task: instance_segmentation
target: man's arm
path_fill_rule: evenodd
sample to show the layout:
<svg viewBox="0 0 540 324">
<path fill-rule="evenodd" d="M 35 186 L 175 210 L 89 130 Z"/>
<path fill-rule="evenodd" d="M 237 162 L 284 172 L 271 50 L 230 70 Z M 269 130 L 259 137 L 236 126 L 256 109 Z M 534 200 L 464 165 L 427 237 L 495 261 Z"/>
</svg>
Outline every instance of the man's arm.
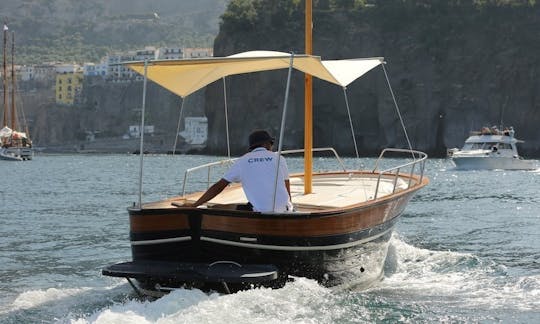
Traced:
<svg viewBox="0 0 540 324">
<path fill-rule="evenodd" d="M 283 182 L 285 182 L 285 186 L 289 195 L 290 200 L 292 201 L 290 186 L 290 180 L 288 179 Z"/>
<path fill-rule="evenodd" d="M 230 182 L 222 178 L 211 186 L 196 202 L 190 205 L 186 205 L 186 206 L 191 207 L 196 207 L 207 202 L 208 201 L 212 199 L 220 193 L 225 189 L 229 183 Z"/>
</svg>

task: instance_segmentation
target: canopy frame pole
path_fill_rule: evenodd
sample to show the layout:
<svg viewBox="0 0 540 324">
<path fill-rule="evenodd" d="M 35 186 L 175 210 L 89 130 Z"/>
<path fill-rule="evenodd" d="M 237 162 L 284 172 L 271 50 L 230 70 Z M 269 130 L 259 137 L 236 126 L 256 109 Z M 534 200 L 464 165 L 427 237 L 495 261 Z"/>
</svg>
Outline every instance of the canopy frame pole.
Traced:
<svg viewBox="0 0 540 324">
<path fill-rule="evenodd" d="M 276 197 L 280 167 L 281 154 L 283 143 L 285 124 L 286 119 L 290 86 L 294 56 L 294 51 L 291 54 L 286 86 L 283 108 L 281 123 L 280 128 L 280 132 L 278 141 L 277 162 L 274 187 L 273 198 L 273 212 L 275 212 L 276 206 Z"/>
<path fill-rule="evenodd" d="M 350 111 L 350 108 L 347 93 L 347 88 L 345 87 L 341 88 L 343 89 L 344 97 L 348 115 L 351 132 L 352 137 L 354 145 L 356 156 L 357 160 L 359 160 L 359 153 L 357 143 L 356 141 L 354 128 Z"/>
<path fill-rule="evenodd" d="M 138 204 L 139 208 L 142 208 L 142 201 L 143 183 L 142 178 L 143 180 L 144 153 L 143 151 L 144 145 L 144 136 L 145 114 L 146 99 L 147 85 L 147 79 L 148 61 L 149 60 L 145 59 L 144 64 L 144 72 L 143 87 L 142 104 L 141 113 L 140 136 L 140 151 L 139 149 L 140 157 L 139 183 L 139 199 Z"/>
<path fill-rule="evenodd" d="M 175 155 L 176 151 L 177 144 L 178 140 L 179 132 L 181 120 L 183 116 L 183 112 L 184 108 L 185 98 L 181 97 L 181 101 L 182 99 L 180 110 L 179 117 L 177 125 L 176 134 L 173 148 L 172 153 L 173 157 Z"/>
<path fill-rule="evenodd" d="M 384 63 L 382 64 L 381 64 L 387 83 L 395 108 L 401 124 L 403 130 L 406 138 L 409 149 L 411 152 L 413 160 L 417 160 L 413 152 L 412 146 L 406 128 L 396 99 L 387 73 L 385 67 L 385 63 Z"/>
<path fill-rule="evenodd" d="M 227 95 L 226 86 L 226 82 L 225 77 L 222 78 L 223 82 L 224 104 L 225 120 L 226 133 L 227 149 L 227 156 L 229 160 L 231 157 L 230 142 L 229 129 L 228 112 Z"/>
</svg>

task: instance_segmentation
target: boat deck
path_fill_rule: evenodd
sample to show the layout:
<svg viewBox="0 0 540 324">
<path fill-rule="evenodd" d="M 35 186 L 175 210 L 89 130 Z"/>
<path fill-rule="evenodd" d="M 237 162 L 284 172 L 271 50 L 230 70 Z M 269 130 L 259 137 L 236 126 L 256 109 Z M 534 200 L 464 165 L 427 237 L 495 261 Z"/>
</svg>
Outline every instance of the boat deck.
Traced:
<svg viewBox="0 0 540 324">
<path fill-rule="evenodd" d="M 312 186 L 312 193 L 308 194 L 304 194 L 304 186 L 303 177 L 291 177 L 290 181 L 292 201 L 298 211 L 303 211 L 339 208 L 365 202 L 374 198 L 377 186 L 378 178 L 376 174 L 330 174 L 326 175 L 318 175 L 313 177 Z M 239 204 L 245 204 L 248 202 L 240 185 L 236 184 L 230 186 L 217 196 L 205 204 L 209 208 L 217 207 L 224 208 L 227 206 L 235 206 Z M 394 176 L 381 177 L 377 194 L 377 198 L 383 197 L 392 193 L 394 188 L 394 181 L 396 184 L 396 191 L 407 189 L 408 182 L 408 178 L 404 177 L 398 177 L 397 182 Z M 174 208 L 177 206 L 196 201 L 203 193 L 199 192 L 182 197 L 172 198 L 164 201 L 145 204 L 144 208 Z"/>
</svg>

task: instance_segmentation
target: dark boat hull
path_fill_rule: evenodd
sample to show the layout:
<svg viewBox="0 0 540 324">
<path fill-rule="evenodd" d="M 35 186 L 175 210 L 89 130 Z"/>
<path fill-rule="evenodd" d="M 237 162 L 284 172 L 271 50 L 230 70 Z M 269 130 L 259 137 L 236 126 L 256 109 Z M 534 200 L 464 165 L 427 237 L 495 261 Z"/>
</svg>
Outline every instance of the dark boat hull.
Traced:
<svg viewBox="0 0 540 324">
<path fill-rule="evenodd" d="M 390 239 L 396 222 L 416 190 L 408 190 L 373 203 L 362 204 L 346 209 L 338 209 L 302 214 L 265 214 L 225 209 L 170 208 L 160 209 L 129 209 L 130 219 L 130 233 L 133 261 L 138 262 L 152 261 L 209 263 L 227 261 L 243 264 L 274 265 L 278 270 L 278 279 L 260 283 L 272 287 L 281 287 L 290 276 L 311 278 L 327 286 L 346 285 L 367 286 L 381 277 Z M 164 281 L 138 280 L 147 290 L 156 285 L 174 287 L 201 286 L 200 280 L 178 280 L 171 278 Z"/>
</svg>

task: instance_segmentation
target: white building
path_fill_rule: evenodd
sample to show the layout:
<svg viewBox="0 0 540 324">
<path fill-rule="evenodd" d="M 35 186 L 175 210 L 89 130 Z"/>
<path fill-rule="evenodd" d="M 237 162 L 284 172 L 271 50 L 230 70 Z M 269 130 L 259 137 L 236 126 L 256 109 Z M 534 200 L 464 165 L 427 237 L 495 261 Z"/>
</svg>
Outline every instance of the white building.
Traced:
<svg viewBox="0 0 540 324">
<path fill-rule="evenodd" d="M 184 58 L 193 58 L 212 57 L 213 55 L 213 49 L 211 48 L 184 48 Z"/>
<path fill-rule="evenodd" d="M 128 131 L 128 133 L 129 137 L 134 138 L 139 138 L 140 136 L 140 125 L 130 125 Z M 154 133 L 154 126 L 152 125 L 145 125 L 144 128 L 144 134 L 153 135 Z"/>
<path fill-rule="evenodd" d="M 56 73 L 56 71 L 55 64 L 49 63 L 42 63 L 44 64 L 34 65 L 33 68 L 33 78 L 36 80 L 54 80 Z"/>
<path fill-rule="evenodd" d="M 80 65 L 76 64 L 57 64 L 55 67 L 56 73 L 61 74 L 73 73 L 80 72 L 82 69 Z"/>
<path fill-rule="evenodd" d="M 182 59 L 184 54 L 184 52 L 182 48 L 178 47 L 170 48 L 172 47 L 167 47 L 165 48 L 160 48 L 158 52 L 158 57 L 159 59 L 170 60 Z"/>
<path fill-rule="evenodd" d="M 141 61 L 148 60 L 154 60 L 158 58 L 159 51 L 154 47 L 150 46 L 146 46 L 143 50 L 136 50 L 135 56 L 135 60 Z"/>
<path fill-rule="evenodd" d="M 106 60 L 103 60 L 103 61 L 97 64 L 93 63 L 84 63 L 83 68 L 83 75 L 86 76 L 99 76 L 104 77 L 107 75 L 108 65 Z"/>
<path fill-rule="evenodd" d="M 107 56 L 106 60 L 107 68 L 107 78 L 113 81 L 126 81 L 136 78 L 136 73 L 124 65 L 120 64 L 120 63 L 128 61 L 135 61 L 135 51 L 124 53 L 115 53 Z"/>
<path fill-rule="evenodd" d="M 194 145 L 200 145 L 205 143 L 207 139 L 208 133 L 208 123 L 206 117 L 186 117 L 184 120 L 185 126 L 184 130 L 178 134 L 185 138 L 186 143 Z"/>
<path fill-rule="evenodd" d="M 34 80 L 35 78 L 35 73 L 34 66 L 30 66 L 24 65 L 19 68 L 19 78 L 21 81 L 25 81 Z"/>
</svg>

